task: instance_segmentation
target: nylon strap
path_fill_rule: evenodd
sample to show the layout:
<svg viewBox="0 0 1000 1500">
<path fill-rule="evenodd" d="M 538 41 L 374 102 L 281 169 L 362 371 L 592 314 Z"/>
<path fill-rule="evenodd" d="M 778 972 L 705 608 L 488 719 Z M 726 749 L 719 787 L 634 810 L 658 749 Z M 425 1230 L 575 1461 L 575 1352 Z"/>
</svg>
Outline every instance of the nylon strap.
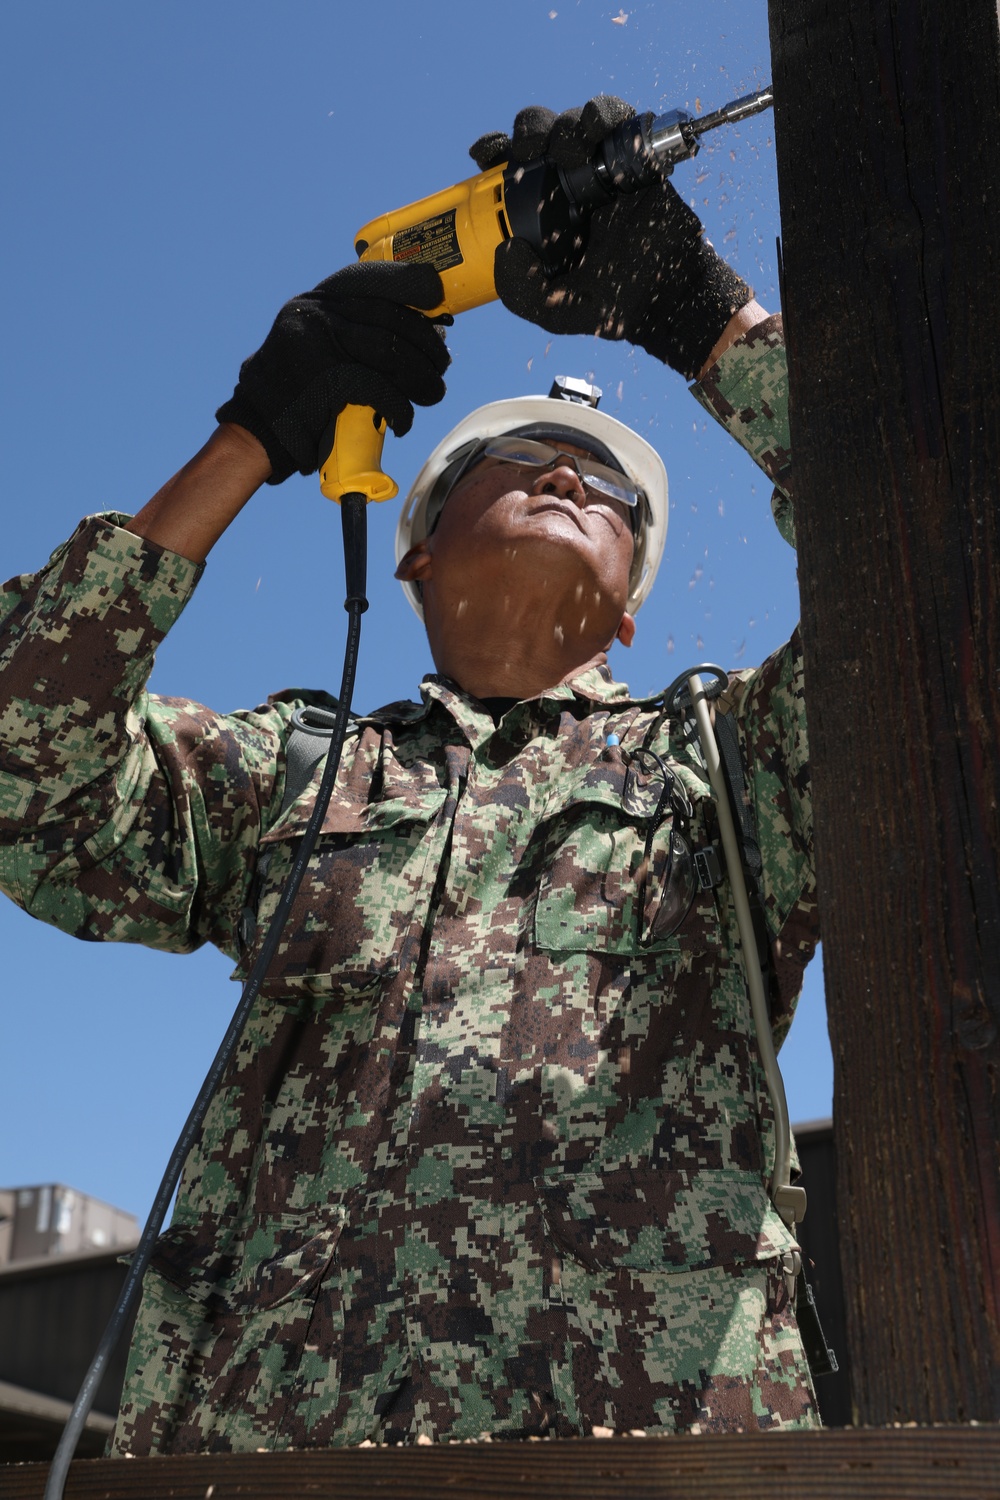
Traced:
<svg viewBox="0 0 1000 1500">
<path fill-rule="evenodd" d="M 743 763 L 739 748 L 738 733 L 734 718 L 731 714 L 717 713 L 714 726 L 733 813 L 738 826 L 745 872 L 752 881 L 759 900 L 761 897 L 762 857 L 758 841 L 754 810 L 747 794 Z"/>
</svg>

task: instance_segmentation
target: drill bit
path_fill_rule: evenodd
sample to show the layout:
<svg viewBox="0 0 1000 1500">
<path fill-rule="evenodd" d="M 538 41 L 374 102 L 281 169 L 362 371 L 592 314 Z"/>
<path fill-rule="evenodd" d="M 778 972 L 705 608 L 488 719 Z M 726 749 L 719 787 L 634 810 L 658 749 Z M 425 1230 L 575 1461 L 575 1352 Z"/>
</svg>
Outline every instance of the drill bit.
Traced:
<svg viewBox="0 0 1000 1500">
<path fill-rule="evenodd" d="M 768 108 L 773 105 L 773 87 L 769 84 L 761 90 L 741 97 L 702 117 L 685 122 L 685 134 L 689 133 L 696 137 L 723 124 L 736 123 Z"/>
</svg>

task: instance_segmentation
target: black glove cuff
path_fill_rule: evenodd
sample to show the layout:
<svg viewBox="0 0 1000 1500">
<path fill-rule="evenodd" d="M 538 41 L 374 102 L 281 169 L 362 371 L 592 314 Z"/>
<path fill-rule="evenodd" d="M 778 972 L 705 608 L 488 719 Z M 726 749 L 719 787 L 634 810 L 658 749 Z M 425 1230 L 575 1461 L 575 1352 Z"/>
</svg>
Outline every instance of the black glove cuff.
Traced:
<svg viewBox="0 0 1000 1500">
<path fill-rule="evenodd" d="M 237 388 L 233 396 L 215 412 L 217 422 L 230 422 L 242 427 L 258 440 L 264 448 L 271 464 L 272 471 L 266 482 L 272 485 L 280 484 L 298 470 L 299 466 L 277 438 L 269 424 L 264 421 L 260 415 L 242 396 Z"/>
<path fill-rule="evenodd" d="M 669 316 L 653 301 L 636 327 L 628 332 L 635 343 L 691 380 L 696 377 L 733 315 L 753 298 L 753 291 L 704 237 L 700 237 L 697 246 L 684 266 L 688 286 L 681 296 L 671 289 L 670 299 L 672 306 Z"/>
</svg>

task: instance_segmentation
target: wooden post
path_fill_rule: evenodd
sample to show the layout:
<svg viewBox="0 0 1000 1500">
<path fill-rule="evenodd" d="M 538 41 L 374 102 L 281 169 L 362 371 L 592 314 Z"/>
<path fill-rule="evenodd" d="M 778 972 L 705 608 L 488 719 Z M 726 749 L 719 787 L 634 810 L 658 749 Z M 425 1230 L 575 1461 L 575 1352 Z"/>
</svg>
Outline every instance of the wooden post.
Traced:
<svg viewBox="0 0 1000 1500">
<path fill-rule="evenodd" d="M 998 1144 L 1000 981 L 1000 549 L 1000 52 L 996 0 L 770 0 L 804 633 L 827 993 L 835 1066 L 834 1112 L 855 1419 L 863 1423 L 1000 1420 L 1000 1150 Z"/>
<path fill-rule="evenodd" d="M 362 1448 L 75 1461 L 70 1468 L 65 1500 L 260 1500 L 379 1500 L 439 1500 L 444 1495 L 482 1500 L 660 1500 L 799 1500 L 942 1500 L 982 1500 L 993 1493 L 1000 1466 L 1000 1429 L 774 1432 L 667 1437 L 440 1444 L 423 1447 Z M 0 1492 L 6 1500 L 43 1500 L 47 1464 L 0 1465 Z"/>
</svg>

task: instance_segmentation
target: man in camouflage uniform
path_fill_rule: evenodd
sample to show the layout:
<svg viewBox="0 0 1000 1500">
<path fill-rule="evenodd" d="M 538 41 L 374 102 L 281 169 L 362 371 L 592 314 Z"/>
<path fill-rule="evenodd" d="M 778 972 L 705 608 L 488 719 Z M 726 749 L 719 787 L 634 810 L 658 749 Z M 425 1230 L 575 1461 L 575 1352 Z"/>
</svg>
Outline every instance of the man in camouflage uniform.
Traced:
<svg viewBox="0 0 1000 1500">
<path fill-rule="evenodd" d="M 580 445 L 541 470 L 485 457 L 459 480 L 431 537 L 415 538 L 399 574 L 420 589 L 436 666 L 420 697 L 362 717 L 350 738 L 317 849 L 255 1009 L 186 1167 L 175 1214 L 147 1277 L 113 1451 L 126 1454 L 620 1431 L 737 1430 L 815 1425 L 818 1419 L 784 1272 L 794 1240 L 767 1197 L 772 1131 L 727 881 L 671 916 L 670 834 L 683 816 L 692 849 L 716 839 L 714 804 L 688 726 L 612 679 L 603 652 L 635 629 L 626 606 L 634 540 L 625 509 L 580 482 Z M 190 598 L 209 547 L 261 482 L 311 470 L 329 414 L 350 401 L 379 407 L 399 433 L 418 403 L 440 399 L 446 356 L 438 332 L 421 312 L 441 299 L 428 267 L 357 266 L 287 306 L 242 377 L 211 441 L 138 515 L 88 518 L 41 572 L 12 581 L 2 596 L 0 708 L 0 882 L 27 911 L 76 935 L 187 951 L 210 940 L 248 969 L 314 800 L 317 780 L 282 811 L 290 720 L 302 697 L 227 716 L 144 690 L 156 647 Z M 789 535 L 788 439 L 780 329 L 705 241 L 697 221 L 665 183 L 598 212 L 582 267 L 551 281 L 520 240 L 498 252 L 497 286 L 508 306 L 552 330 L 626 337 L 693 377 L 695 395 L 777 483 L 775 517 Z M 774 1029 L 784 1032 L 817 937 L 801 655 L 795 639 L 758 668 L 733 677 L 716 710 L 734 716 L 760 834 Z M 565 117 L 523 111 L 512 141 L 487 141 L 479 154 L 587 153 L 621 114 L 605 99 Z"/>
</svg>

